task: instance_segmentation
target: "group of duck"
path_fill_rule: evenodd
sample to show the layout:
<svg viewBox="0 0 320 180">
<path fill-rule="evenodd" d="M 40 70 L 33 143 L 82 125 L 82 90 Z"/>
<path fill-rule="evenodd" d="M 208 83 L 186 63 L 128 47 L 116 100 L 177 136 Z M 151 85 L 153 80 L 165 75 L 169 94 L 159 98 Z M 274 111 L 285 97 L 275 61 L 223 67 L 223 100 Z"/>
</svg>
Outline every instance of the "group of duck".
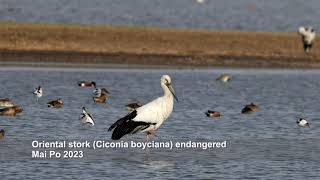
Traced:
<svg viewBox="0 0 320 180">
<path fill-rule="evenodd" d="M 77 86 L 89 88 L 94 88 L 92 95 L 93 102 L 98 103 L 106 103 L 109 97 L 109 91 L 105 88 L 99 88 L 97 87 L 95 82 L 93 81 L 79 81 Z M 0 99 L 0 112 L 0 116 L 16 116 L 17 114 L 22 112 L 23 110 L 20 105 L 15 105 L 15 104 L 12 100 L 8 98 L 3 98 L 5 99 Z M 93 117 L 91 113 L 90 114 L 86 107 L 82 107 L 82 112 L 80 116 L 80 119 L 81 123 L 85 124 L 89 124 L 94 127 L 95 122 Z M 61 98 L 57 98 L 59 99 L 52 100 L 47 103 L 48 108 L 63 108 L 64 104 L 64 102 Z M 137 108 L 142 106 L 143 104 L 141 102 L 137 101 L 136 102 L 132 102 L 126 105 L 126 108 L 130 111 L 132 111 Z M 43 95 L 43 88 L 39 85 L 33 92 L 33 94 L 37 100 L 38 101 Z M 5 135 L 5 132 L 2 128 L 0 131 L 0 139 L 3 139 Z"/>
<path fill-rule="evenodd" d="M 260 111 L 259 110 L 259 106 L 252 102 L 249 104 L 245 105 L 241 111 L 242 114 L 248 114 L 256 112 Z M 208 116 L 206 117 L 217 118 L 221 116 L 221 113 L 218 111 L 208 110 L 208 111 L 204 113 Z M 216 79 L 216 80 L 221 82 L 226 83 L 230 81 L 231 81 L 231 76 L 227 74 L 223 74 Z M 306 119 L 302 118 L 299 118 L 296 122 L 299 127 L 310 127 L 310 126 Z"/>
</svg>

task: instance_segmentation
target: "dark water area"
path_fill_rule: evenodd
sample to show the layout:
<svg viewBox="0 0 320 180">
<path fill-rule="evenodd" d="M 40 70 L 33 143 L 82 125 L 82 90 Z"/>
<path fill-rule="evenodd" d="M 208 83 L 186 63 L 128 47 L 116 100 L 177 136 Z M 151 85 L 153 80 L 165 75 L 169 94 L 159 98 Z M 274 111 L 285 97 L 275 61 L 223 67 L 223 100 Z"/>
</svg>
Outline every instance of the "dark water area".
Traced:
<svg viewBox="0 0 320 180">
<path fill-rule="evenodd" d="M 310 0 L 306 1 L 298 0 L 236 0 L 205 0 L 204 3 L 199 3 L 195 0 L 123 0 L 119 1 L 109 0 L 52 0 L 48 1 L 38 0 L 0 0 L 0 21 L 29 22 L 48 23 L 87 24 L 129 25 L 140 26 L 150 26 L 176 28 L 193 28 L 216 29 L 238 30 L 249 31 L 296 31 L 299 26 L 306 26 L 310 25 L 318 28 L 320 12 L 320 1 L 316 0 Z"/>
<path fill-rule="evenodd" d="M 230 70 L 226 69 L 198 70 L 170 70 L 114 69 L 45 69 L 1 68 L 0 73 L 1 91 L 0 98 L 10 97 L 25 110 L 15 117 L 0 116 L 0 129 L 5 129 L 6 137 L 0 141 L 0 174 L 3 179 L 74 179 L 115 178 L 146 179 L 246 179 L 254 178 L 263 179 L 319 179 L 320 155 L 320 138 L 319 100 L 320 75 L 319 71 L 307 70 L 252 70 L 246 69 Z M 97 140 L 110 141 L 111 133 L 106 130 L 114 122 L 129 112 L 123 107 L 128 102 L 138 100 L 145 103 L 161 95 L 160 76 L 168 73 L 172 78 L 174 88 L 180 101 L 174 105 L 174 111 L 167 121 L 162 125 L 151 140 L 155 142 L 185 142 L 189 141 L 200 142 L 227 141 L 227 147 L 214 149 L 188 148 L 181 149 L 153 148 L 146 150 L 135 148 L 83 149 L 85 156 L 79 159 L 31 159 L 32 141 L 37 140 L 51 141 L 62 140 L 92 141 Z M 78 80 L 95 80 L 99 87 L 106 87 L 110 93 L 110 99 L 107 104 L 94 104 L 91 98 L 92 89 L 77 87 Z M 96 120 L 95 126 L 83 126 L 79 119 L 82 106 L 86 106 Z M 251 102 L 258 104 L 261 110 L 252 114 L 240 114 L 242 107 Z M 66 105 L 61 109 L 51 109 L 46 106 L 47 101 L 61 97 Z M 122 142 L 138 141 L 143 142 L 145 137 L 142 133 L 123 137 Z M 44 88 L 44 96 L 37 101 L 31 93 L 38 84 Z M 215 119 L 206 117 L 204 113 L 207 109 L 221 111 L 222 117 Z M 214 80 L 222 73 L 229 73 L 233 79 L 228 84 Z M 301 117 L 306 118 L 310 124 L 310 128 L 297 128 L 296 120 Z"/>
</svg>

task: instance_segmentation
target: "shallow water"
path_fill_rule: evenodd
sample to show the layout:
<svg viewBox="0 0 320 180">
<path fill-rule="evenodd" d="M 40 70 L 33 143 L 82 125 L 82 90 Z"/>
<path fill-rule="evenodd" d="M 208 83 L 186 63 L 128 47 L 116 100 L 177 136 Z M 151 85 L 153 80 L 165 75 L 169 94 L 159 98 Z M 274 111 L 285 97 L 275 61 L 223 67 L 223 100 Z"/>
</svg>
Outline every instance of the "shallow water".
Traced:
<svg viewBox="0 0 320 180">
<path fill-rule="evenodd" d="M 0 0 L 0 21 L 32 22 L 63 23 L 100 24 L 128 25 L 149 26 L 153 26 L 179 28 L 196 28 L 223 29 L 265 31 L 296 31 L 299 26 L 303 26 L 312 25 L 317 29 L 319 22 L 318 18 L 320 14 L 319 8 L 320 4 L 320 0 L 310 0 L 306 1 L 298 0 L 236 0 L 205 0 L 205 3 L 199 4 L 194 0 L 129 0 L 113 1 L 115 0 L 52 0 L 48 1 L 38 0 Z"/>
<path fill-rule="evenodd" d="M 58 178 L 69 179 L 118 178 L 129 177 L 133 179 L 143 179 L 147 178 L 158 179 L 168 178 L 177 179 L 183 178 L 190 179 L 247 179 L 251 178 L 276 179 L 319 179 L 320 155 L 319 135 L 320 131 L 319 113 L 320 109 L 319 103 L 320 71 L 294 70 L 225 70 L 221 69 L 203 70 L 160 70 L 120 69 L 91 70 L 79 69 L 27 69 L 13 68 L 11 69 L 0 69 L 0 78 L 1 86 L 0 97 L 12 98 L 15 102 L 23 107 L 24 111 L 16 117 L 0 117 L 0 129 L 6 129 L 6 138 L 0 141 L 1 178 L 36 179 Z M 173 85 L 180 101 L 176 103 L 171 117 L 161 127 L 152 141 L 199 141 L 204 142 L 226 140 L 228 145 L 226 149 L 156 149 L 144 150 L 131 148 L 92 150 L 85 150 L 85 158 L 76 160 L 67 160 L 31 159 L 31 140 L 53 140 L 110 140 L 111 133 L 106 130 L 113 122 L 127 113 L 123 105 L 133 100 L 147 102 L 163 93 L 158 82 L 162 74 L 170 74 L 173 80 Z M 92 89 L 81 88 L 76 85 L 78 80 L 95 80 L 100 87 L 106 87 L 110 92 L 111 97 L 107 104 L 103 105 L 94 104 L 91 99 Z M 81 125 L 78 119 L 84 104 L 96 119 L 96 125 L 92 127 Z M 244 115 L 240 113 L 242 107 L 251 102 L 258 104 L 261 110 L 255 114 Z M 65 101 L 65 107 L 61 109 L 49 109 L 45 104 L 50 100 L 60 97 Z M 37 102 L 31 93 L 34 87 L 39 85 L 44 87 L 44 96 Z M 298 128 L 295 122 L 299 116 L 309 119 L 312 128 Z M 230 73 L 234 79 L 229 83 L 222 83 L 214 80 L 222 73 Z M 220 111 L 222 116 L 216 119 L 207 118 L 203 113 L 208 109 Z M 143 141 L 143 133 L 124 137 L 123 141 Z"/>
</svg>

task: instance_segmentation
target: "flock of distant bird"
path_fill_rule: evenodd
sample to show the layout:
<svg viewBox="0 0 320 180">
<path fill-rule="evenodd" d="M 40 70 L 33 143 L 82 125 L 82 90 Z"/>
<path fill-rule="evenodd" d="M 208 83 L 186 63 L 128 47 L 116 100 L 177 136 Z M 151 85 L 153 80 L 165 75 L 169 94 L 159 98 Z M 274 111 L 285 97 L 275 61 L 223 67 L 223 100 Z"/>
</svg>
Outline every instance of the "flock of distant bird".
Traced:
<svg viewBox="0 0 320 180">
<path fill-rule="evenodd" d="M 138 132 L 144 132 L 147 136 L 154 133 L 160 126 L 170 115 L 173 109 L 173 99 L 178 100 L 173 90 L 170 76 L 164 74 L 161 78 L 161 86 L 164 92 L 164 95 L 144 105 L 140 102 L 136 102 L 126 105 L 126 108 L 131 111 L 129 114 L 115 122 L 109 129 L 109 131 L 113 131 L 112 135 L 112 139 L 117 140 L 127 134 L 134 134 Z M 98 88 L 95 82 L 91 81 L 82 81 L 77 83 L 81 87 L 92 87 L 95 89 L 92 96 L 94 103 L 105 103 L 109 97 L 109 92 L 104 88 Z M 315 40 L 316 34 L 315 30 L 311 27 L 299 27 L 298 32 L 302 38 L 303 47 L 306 53 L 309 53 L 313 46 Z M 5 107 L 0 110 L 0 115 L 9 116 L 14 116 L 18 113 L 21 113 L 23 110 L 20 106 L 14 105 L 13 101 L 7 99 L 0 99 L 0 107 Z M 95 122 L 92 116 L 84 106 L 80 118 L 81 122 L 85 124 L 87 123 L 93 126 Z M 245 114 L 256 112 L 260 109 L 256 104 L 250 103 L 243 108 L 241 112 Z M 57 99 L 47 103 L 48 107 L 55 108 L 61 108 L 65 105 L 62 99 Z M 35 89 L 33 93 L 37 100 L 43 96 L 43 88 L 40 86 Z M 222 82 L 228 82 L 231 80 L 231 76 L 227 74 L 223 74 L 216 79 Z M 309 123 L 305 119 L 301 118 L 296 123 L 301 127 L 309 127 Z M 220 112 L 209 110 L 205 114 L 209 117 L 220 117 Z M 5 132 L 2 128 L 0 131 L 0 139 L 4 138 Z"/>
</svg>

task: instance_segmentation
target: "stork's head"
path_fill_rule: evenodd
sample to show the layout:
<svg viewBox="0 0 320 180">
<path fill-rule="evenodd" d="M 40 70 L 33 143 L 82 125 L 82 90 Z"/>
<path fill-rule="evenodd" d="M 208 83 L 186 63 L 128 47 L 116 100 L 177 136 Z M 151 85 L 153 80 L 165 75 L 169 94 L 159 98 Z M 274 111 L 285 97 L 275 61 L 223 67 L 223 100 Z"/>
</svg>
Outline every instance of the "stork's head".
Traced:
<svg viewBox="0 0 320 180">
<path fill-rule="evenodd" d="M 164 84 L 169 90 L 173 96 L 176 100 L 178 103 L 178 98 L 176 96 L 173 88 L 172 85 L 171 77 L 168 75 L 163 75 L 161 78 L 161 84 Z"/>
</svg>

